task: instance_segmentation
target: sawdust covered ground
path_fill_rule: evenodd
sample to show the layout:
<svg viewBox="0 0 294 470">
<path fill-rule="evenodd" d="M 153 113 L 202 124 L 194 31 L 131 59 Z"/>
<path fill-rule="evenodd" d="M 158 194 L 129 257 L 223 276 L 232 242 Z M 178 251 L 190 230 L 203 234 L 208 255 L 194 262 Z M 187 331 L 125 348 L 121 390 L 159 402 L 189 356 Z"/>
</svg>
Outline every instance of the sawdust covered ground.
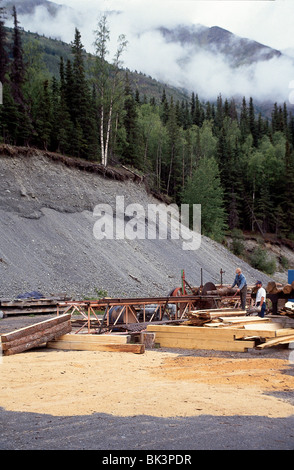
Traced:
<svg viewBox="0 0 294 470">
<path fill-rule="evenodd" d="M 273 348 L 259 352 L 237 353 L 206 351 L 165 350 L 161 349 L 148 350 L 143 354 L 109 352 L 71 351 L 52 350 L 44 348 L 0 358 L 1 396 L 1 407 L 8 411 L 30 412 L 58 416 L 90 415 L 94 413 L 107 413 L 111 415 L 122 416 L 148 415 L 158 417 L 184 417 L 201 415 L 230 416 L 234 415 L 245 416 L 289 417 L 294 414 L 293 390 L 294 386 L 294 368 L 290 350 Z"/>
</svg>

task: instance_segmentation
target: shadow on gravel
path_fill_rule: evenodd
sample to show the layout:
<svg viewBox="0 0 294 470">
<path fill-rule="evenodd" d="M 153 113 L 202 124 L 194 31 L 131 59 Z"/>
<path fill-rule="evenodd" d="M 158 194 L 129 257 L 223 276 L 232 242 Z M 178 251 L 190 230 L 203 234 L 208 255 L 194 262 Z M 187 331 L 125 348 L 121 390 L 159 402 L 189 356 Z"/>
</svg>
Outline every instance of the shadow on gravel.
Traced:
<svg viewBox="0 0 294 470">
<path fill-rule="evenodd" d="M 273 418 L 253 416 L 220 416 L 203 415 L 194 417 L 162 418 L 142 415 L 130 417 L 122 417 L 96 413 L 90 416 L 69 416 L 58 417 L 33 413 L 15 412 L 6 411 L 0 408 L 0 450 L 133 450 L 158 450 L 165 451 L 182 450 L 294 450 L 294 416 L 286 418 Z"/>
</svg>

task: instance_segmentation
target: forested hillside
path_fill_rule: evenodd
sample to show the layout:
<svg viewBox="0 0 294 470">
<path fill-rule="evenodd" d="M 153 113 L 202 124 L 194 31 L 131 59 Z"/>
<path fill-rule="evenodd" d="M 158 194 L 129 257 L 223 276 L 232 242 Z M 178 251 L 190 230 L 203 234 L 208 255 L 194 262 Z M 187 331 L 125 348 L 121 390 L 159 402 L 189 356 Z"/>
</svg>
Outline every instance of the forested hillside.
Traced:
<svg viewBox="0 0 294 470">
<path fill-rule="evenodd" d="M 139 82 L 135 85 L 129 73 L 123 69 L 123 54 L 127 39 L 120 36 L 117 49 L 112 59 L 108 53 L 109 32 L 106 18 L 101 19 L 96 35 L 96 55 L 89 60 L 83 49 L 81 34 L 76 30 L 71 46 L 72 58 L 59 57 L 59 73 L 57 77 L 48 72 L 38 41 L 31 40 L 23 47 L 22 34 L 14 9 L 14 31 L 9 37 L 2 18 L 0 25 L 0 79 L 3 84 L 3 104 L 0 108 L 0 141 L 14 145 L 27 145 L 84 159 L 98 161 L 105 165 L 123 164 L 134 168 L 147 178 L 152 189 L 164 194 L 177 203 L 202 203 L 202 230 L 204 234 L 221 241 L 227 230 L 248 230 L 273 233 L 280 237 L 294 238 L 294 118 L 287 108 L 287 103 L 274 103 L 270 120 L 257 113 L 252 97 L 245 97 L 239 106 L 233 99 L 224 99 L 220 93 L 213 102 L 203 102 L 196 89 L 188 99 L 177 100 L 168 96 L 164 88 L 159 100 L 140 88 Z"/>
</svg>

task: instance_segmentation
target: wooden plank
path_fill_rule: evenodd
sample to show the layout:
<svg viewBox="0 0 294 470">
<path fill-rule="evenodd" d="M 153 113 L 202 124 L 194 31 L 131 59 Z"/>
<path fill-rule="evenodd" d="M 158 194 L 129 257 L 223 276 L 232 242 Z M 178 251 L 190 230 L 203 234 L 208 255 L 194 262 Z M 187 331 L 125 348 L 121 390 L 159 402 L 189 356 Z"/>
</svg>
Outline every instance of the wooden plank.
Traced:
<svg viewBox="0 0 294 470">
<path fill-rule="evenodd" d="M 251 328 L 253 329 L 241 329 L 236 331 L 235 335 L 234 335 L 236 340 L 243 339 L 246 337 L 253 336 L 257 338 L 275 338 L 276 336 L 276 330 L 262 330 Z"/>
<path fill-rule="evenodd" d="M 225 339 L 234 339 L 234 330 L 230 329 L 208 328 L 189 326 L 191 327 L 173 326 L 155 326 L 147 325 L 147 331 L 156 333 L 156 338 L 161 334 L 165 334 L 166 336 L 183 338 L 201 338 L 205 339 L 209 338 L 213 339 L 217 337 Z"/>
<path fill-rule="evenodd" d="M 48 342 L 48 341 L 52 341 L 56 336 L 56 332 L 47 334 L 44 331 L 44 335 L 37 339 L 32 341 L 27 342 L 11 348 L 4 350 L 3 351 L 4 356 L 12 355 L 15 354 L 29 350 L 42 345 Z M 70 331 L 71 327 L 71 325 L 65 324 L 63 328 L 60 330 L 60 334 L 64 334 Z"/>
<path fill-rule="evenodd" d="M 131 352 L 137 354 L 143 354 L 145 351 L 145 345 L 137 343 L 133 344 L 129 343 L 125 344 L 102 344 L 90 342 L 86 343 L 87 342 L 60 341 L 56 341 L 51 341 L 47 343 L 47 347 L 53 349 L 71 350 L 86 351 L 124 352 Z"/>
<path fill-rule="evenodd" d="M 6 342 L 20 338 L 26 335 L 32 334 L 38 331 L 43 331 L 53 326 L 67 321 L 71 319 L 71 314 L 63 314 L 65 315 L 60 315 L 50 319 L 37 323 L 33 325 L 16 330 L 10 333 L 5 334 L 1 335 L 2 342 Z"/>
<path fill-rule="evenodd" d="M 222 328 L 216 327 L 209 327 L 211 328 L 192 326 L 188 326 L 186 327 L 181 325 L 177 326 L 159 325 L 147 325 L 147 331 L 156 333 L 157 338 L 159 334 L 167 334 L 172 337 L 177 336 L 183 338 L 189 337 L 193 338 L 214 339 L 218 339 L 227 340 L 234 339 L 234 336 L 242 330 L 241 328 L 233 327 Z M 248 335 L 248 331 L 246 334 Z"/>
<path fill-rule="evenodd" d="M 276 336 L 285 336 L 289 335 L 294 334 L 294 329 L 292 328 L 281 328 L 276 331 Z"/>
<path fill-rule="evenodd" d="M 264 322 L 251 322 L 253 323 L 245 324 L 244 323 L 244 328 L 246 329 L 265 330 L 263 331 L 272 330 L 277 330 L 275 331 L 282 329 L 282 325 L 278 323 L 274 322 L 262 323 Z"/>
<path fill-rule="evenodd" d="M 10 308 L 15 308 L 30 307 L 51 305 L 52 306 L 57 305 L 57 301 L 55 300 L 50 299 L 30 300 L 23 300 L 19 299 L 21 300 L 7 301 L 0 301 L 0 305 L 1 307 Z"/>
<path fill-rule="evenodd" d="M 70 333 L 71 329 L 71 324 L 70 320 L 57 325 L 52 326 L 52 327 L 45 330 L 38 331 L 32 334 L 22 336 L 22 337 L 14 339 L 15 340 L 7 341 L 2 343 L 2 349 L 7 350 L 23 344 L 38 340 L 39 339 L 43 339 L 45 333 L 46 337 L 47 336 L 54 333 L 59 336 L 63 335 L 65 331 Z"/>
<path fill-rule="evenodd" d="M 60 337 L 59 341 L 86 343 L 107 344 L 126 344 L 130 342 L 131 336 L 129 335 L 101 334 L 103 335 L 93 334 L 67 334 Z"/>
<path fill-rule="evenodd" d="M 172 348 L 187 349 L 194 349 L 215 350 L 222 351 L 245 352 L 249 348 L 255 348 L 255 341 L 217 341 L 191 338 L 185 340 L 181 338 L 159 337 L 159 339 L 156 335 L 155 342 L 160 344 L 160 347 Z"/>
<path fill-rule="evenodd" d="M 57 312 L 57 307 L 52 306 L 48 306 L 48 307 L 39 308 L 17 309 L 2 309 L 3 313 L 4 311 L 5 316 L 14 315 L 27 315 L 31 314 L 35 315 L 42 314 L 56 314 Z"/>
<path fill-rule="evenodd" d="M 281 344 L 286 344 L 290 343 L 294 341 L 294 334 L 286 336 L 281 336 L 267 341 L 255 347 L 258 349 L 262 349 L 273 346 Z"/>
<path fill-rule="evenodd" d="M 219 317 L 220 320 L 225 323 L 245 323 L 260 322 L 262 323 L 271 321 L 269 319 L 265 318 L 255 317 L 241 316 L 239 317 Z"/>
</svg>

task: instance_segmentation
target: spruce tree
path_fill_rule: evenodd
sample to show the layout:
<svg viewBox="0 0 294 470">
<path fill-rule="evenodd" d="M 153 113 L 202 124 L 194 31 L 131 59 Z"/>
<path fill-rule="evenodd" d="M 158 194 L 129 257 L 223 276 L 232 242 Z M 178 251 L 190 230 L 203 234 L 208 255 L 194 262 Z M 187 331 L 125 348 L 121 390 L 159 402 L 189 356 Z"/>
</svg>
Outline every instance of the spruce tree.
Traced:
<svg viewBox="0 0 294 470">
<path fill-rule="evenodd" d="M 221 242 L 223 240 L 226 228 L 226 217 L 223 199 L 223 190 L 221 185 L 218 167 L 216 160 L 213 158 L 202 158 L 193 173 L 192 177 L 188 178 L 187 183 L 181 194 L 181 202 L 187 204 L 201 204 L 201 220 L 202 234 Z"/>
<path fill-rule="evenodd" d="M 4 26 L 5 22 L 5 10 L 4 8 L 0 6 L 0 76 L 0 81 L 3 85 L 6 80 L 6 74 L 8 70 L 8 64 L 9 60 L 6 45 L 7 36 L 6 31 Z M 1 5 L 2 0 L 0 0 L 0 5 Z"/>
<path fill-rule="evenodd" d="M 249 117 L 248 115 L 249 123 L 249 129 L 253 138 L 253 143 L 254 147 L 257 147 L 258 143 L 258 135 L 256 126 L 255 113 L 253 102 L 253 99 L 254 98 L 250 97 L 249 106 Z"/>
<path fill-rule="evenodd" d="M 125 86 L 124 109 L 124 116 L 123 121 L 126 134 L 126 144 L 122 150 L 122 157 L 124 162 L 137 168 L 140 168 L 142 161 L 141 161 L 138 143 L 138 133 L 137 119 L 136 102 L 134 97 L 130 86 L 128 73 L 126 75 Z"/>
<path fill-rule="evenodd" d="M 50 143 L 52 128 L 52 103 L 51 94 L 49 88 L 49 83 L 47 79 L 43 85 L 43 89 L 41 95 L 39 96 L 38 103 L 37 115 L 36 124 L 36 128 L 38 141 L 38 145 L 46 150 L 47 150 Z"/>
<path fill-rule="evenodd" d="M 19 23 L 17 18 L 17 14 L 15 6 L 13 8 L 13 18 L 14 22 L 13 37 L 13 42 L 12 59 L 10 75 L 12 91 L 13 97 L 16 103 L 20 105 L 24 105 L 24 100 L 23 95 L 22 88 L 25 78 L 25 70 L 23 58 L 23 52 L 21 35 L 19 27 Z"/>
</svg>

